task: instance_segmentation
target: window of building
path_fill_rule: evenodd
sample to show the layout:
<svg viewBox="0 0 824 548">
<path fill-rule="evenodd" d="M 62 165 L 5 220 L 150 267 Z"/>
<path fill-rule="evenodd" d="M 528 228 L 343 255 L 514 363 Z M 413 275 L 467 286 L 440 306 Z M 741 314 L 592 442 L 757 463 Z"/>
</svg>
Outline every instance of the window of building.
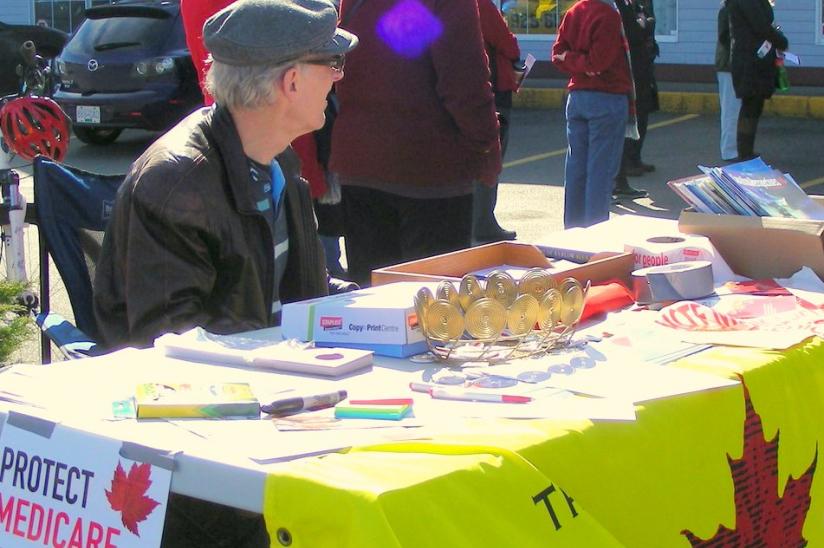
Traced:
<svg viewBox="0 0 824 548">
<path fill-rule="evenodd" d="M 558 26 L 564 15 L 577 0 L 501 0 L 500 5 L 503 14 L 508 23 L 510 30 L 521 38 L 525 36 L 541 36 L 556 35 Z M 657 24 L 656 29 L 656 36 L 665 40 L 674 40 L 677 36 L 677 0 L 655 0 L 654 9 Z"/>
<path fill-rule="evenodd" d="M 46 25 L 63 31 L 69 33 L 73 33 L 85 19 L 85 8 L 103 4 L 110 4 L 113 0 L 34 0 L 35 21 L 40 22 L 45 22 Z"/>
<path fill-rule="evenodd" d="M 654 6 L 654 10 L 656 22 L 656 39 L 662 41 L 673 41 L 677 40 L 678 22 L 677 14 L 678 0 L 656 0 Z"/>
<path fill-rule="evenodd" d="M 817 13 L 816 22 L 816 44 L 824 44 L 824 0 L 819 0 L 816 4 Z"/>
</svg>

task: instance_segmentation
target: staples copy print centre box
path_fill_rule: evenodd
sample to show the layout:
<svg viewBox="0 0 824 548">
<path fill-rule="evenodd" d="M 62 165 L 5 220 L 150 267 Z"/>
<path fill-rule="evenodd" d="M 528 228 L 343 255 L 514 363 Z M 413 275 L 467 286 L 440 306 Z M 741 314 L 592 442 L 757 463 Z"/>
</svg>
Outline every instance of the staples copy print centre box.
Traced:
<svg viewBox="0 0 824 548">
<path fill-rule="evenodd" d="M 313 341 L 320 346 L 336 346 L 371 350 L 380 355 L 396 357 L 407 357 L 427 350 L 427 345 L 419 325 L 413 302 L 414 295 L 423 285 L 428 287 L 434 292 L 438 284 L 421 282 L 398 282 L 342 294 L 285 304 L 282 313 L 282 333 L 284 338 L 293 338 L 303 341 Z"/>
</svg>

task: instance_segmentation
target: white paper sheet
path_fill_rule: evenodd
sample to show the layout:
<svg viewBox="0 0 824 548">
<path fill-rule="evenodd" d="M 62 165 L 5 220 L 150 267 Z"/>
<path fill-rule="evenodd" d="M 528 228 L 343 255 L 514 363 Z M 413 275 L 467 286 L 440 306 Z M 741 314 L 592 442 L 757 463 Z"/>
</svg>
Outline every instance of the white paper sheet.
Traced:
<svg viewBox="0 0 824 548">
<path fill-rule="evenodd" d="M 805 300 L 819 307 L 824 306 L 824 283 L 813 270 L 808 267 L 803 267 L 789 278 L 781 279 L 776 279 L 777 283 L 785 288 L 798 298 Z"/>
<path fill-rule="evenodd" d="M 646 364 L 641 362 L 631 353 L 622 353 L 613 350 L 607 357 L 593 360 L 584 367 L 574 367 L 568 364 L 574 363 L 574 358 L 549 355 L 503 366 L 508 374 L 517 374 L 518 367 L 525 371 L 551 371 L 550 376 L 540 384 L 564 389 L 576 393 L 636 403 L 654 399 L 723 387 L 736 384 L 738 382 L 716 376 L 676 367 Z"/>
</svg>

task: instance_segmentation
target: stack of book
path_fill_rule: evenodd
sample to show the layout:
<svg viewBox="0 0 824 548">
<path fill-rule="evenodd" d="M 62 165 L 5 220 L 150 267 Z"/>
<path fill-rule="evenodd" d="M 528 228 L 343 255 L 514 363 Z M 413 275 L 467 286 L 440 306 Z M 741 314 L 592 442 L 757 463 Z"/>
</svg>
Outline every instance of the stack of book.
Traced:
<svg viewBox="0 0 824 548">
<path fill-rule="evenodd" d="M 768 165 L 759 157 L 754 159 L 729 165 L 724 167 L 712 167 L 698 166 L 703 174 L 667 182 L 669 186 L 691 206 L 700 213 L 717 214 L 728 214 L 767 217 L 781 217 L 820 220 L 824 220 L 824 206 L 811 199 L 789 174 L 782 173 Z"/>
</svg>

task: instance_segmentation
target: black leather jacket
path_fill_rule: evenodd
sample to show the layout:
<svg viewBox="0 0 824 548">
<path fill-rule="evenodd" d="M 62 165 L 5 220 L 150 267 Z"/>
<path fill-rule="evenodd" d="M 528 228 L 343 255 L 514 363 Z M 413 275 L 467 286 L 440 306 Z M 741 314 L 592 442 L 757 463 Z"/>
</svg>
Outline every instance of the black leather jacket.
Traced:
<svg viewBox="0 0 824 548">
<path fill-rule="evenodd" d="M 272 312 L 274 264 L 273 235 L 264 217 L 258 211 L 250 191 L 248 163 L 230 113 L 222 107 L 197 110 L 153 144 L 132 166 L 118 194 L 97 267 L 94 289 L 94 307 L 98 328 L 97 339 L 107 347 L 146 346 L 162 333 L 181 332 L 197 325 L 216 333 L 231 333 L 273 325 Z M 325 261 L 317 233 L 308 186 L 299 176 L 299 160 L 290 148 L 278 157 L 287 180 L 285 204 L 289 233 L 288 264 L 279 290 L 282 303 L 325 295 L 328 291 Z"/>
</svg>

